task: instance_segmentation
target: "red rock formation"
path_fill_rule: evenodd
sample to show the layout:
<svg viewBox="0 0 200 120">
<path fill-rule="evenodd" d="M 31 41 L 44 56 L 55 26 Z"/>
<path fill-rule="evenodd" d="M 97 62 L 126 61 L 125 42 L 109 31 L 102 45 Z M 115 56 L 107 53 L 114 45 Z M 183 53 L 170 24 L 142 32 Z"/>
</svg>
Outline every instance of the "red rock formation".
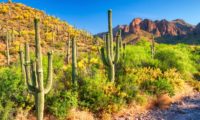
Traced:
<svg viewBox="0 0 200 120">
<path fill-rule="evenodd" d="M 136 18 L 130 23 L 129 28 L 129 32 L 132 33 L 139 33 L 140 31 L 140 24 L 142 20 L 143 19 L 137 18 Z"/>
<path fill-rule="evenodd" d="M 154 33 L 153 34 L 156 32 L 157 28 L 156 24 L 152 21 L 148 19 L 144 19 L 146 20 L 143 20 L 140 24 L 141 29 L 146 31 L 150 33 Z"/>
<path fill-rule="evenodd" d="M 159 21 L 160 20 L 154 21 L 147 19 L 145 19 L 143 20 L 139 18 L 136 18 L 132 20 L 132 22 L 128 25 L 120 25 L 116 27 L 113 29 L 114 33 L 118 31 L 120 28 L 122 31 L 123 37 L 126 37 L 126 35 L 131 34 L 139 34 L 142 36 L 143 33 L 142 30 L 150 33 L 153 34 L 158 37 L 169 36 L 183 36 L 194 33 L 199 34 L 200 34 L 200 22 L 196 27 L 196 29 L 193 25 L 189 24 L 184 21 L 180 19 L 177 19 L 172 21 L 168 21 L 164 19 Z M 101 34 L 105 34 L 103 33 L 100 34 L 101 37 Z"/>
</svg>

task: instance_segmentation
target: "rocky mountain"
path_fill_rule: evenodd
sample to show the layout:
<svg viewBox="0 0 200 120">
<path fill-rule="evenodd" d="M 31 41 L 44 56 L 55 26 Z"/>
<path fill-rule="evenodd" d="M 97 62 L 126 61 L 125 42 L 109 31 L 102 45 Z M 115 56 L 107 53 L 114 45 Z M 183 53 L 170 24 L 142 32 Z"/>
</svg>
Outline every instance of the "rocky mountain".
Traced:
<svg viewBox="0 0 200 120">
<path fill-rule="evenodd" d="M 197 38 L 198 36 L 196 35 L 200 34 L 200 24 L 199 24 L 196 26 L 190 24 L 181 19 L 177 19 L 175 20 L 169 21 L 165 19 L 161 20 L 155 20 L 155 21 L 148 19 L 134 18 L 129 25 L 118 25 L 117 27 L 113 28 L 114 32 L 114 35 L 120 28 L 122 31 L 122 35 L 124 39 L 128 42 L 130 42 L 138 39 L 136 39 L 135 35 L 136 36 L 141 36 L 137 38 L 140 38 L 142 36 L 150 36 L 154 35 L 158 40 L 158 42 L 163 42 L 168 41 L 166 42 L 170 43 L 169 39 L 177 40 L 175 39 L 179 38 L 177 39 L 183 39 L 183 41 L 181 42 L 189 43 L 191 42 L 184 39 L 188 39 L 188 40 L 192 38 L 193 39 L 199 39 Z M 97 35 L 101 37 L 105 34 L 105 33 L 106 32 L 98 34 Z M 131 36 L 134 36 L 132 39 L 130 36 Z M 126 40 L 127 36 L 129 40 Z M 175 41 L 171 42 L 174 43 Z M 151 39 L 150 37 L 149 39 Z M 180 40 L 179 41 L 180 43 Z"/>
</svg>

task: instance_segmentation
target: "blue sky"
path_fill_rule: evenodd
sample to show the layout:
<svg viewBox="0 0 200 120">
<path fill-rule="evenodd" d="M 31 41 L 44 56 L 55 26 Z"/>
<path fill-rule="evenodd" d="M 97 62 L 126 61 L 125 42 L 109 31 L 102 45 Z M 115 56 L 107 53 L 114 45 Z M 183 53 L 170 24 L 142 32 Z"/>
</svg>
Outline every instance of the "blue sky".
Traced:
<svg viewBox="0 0 200 120">
<path fill-rule="evenodd" d="M 200 22 L 200 0 L 12 0 L 15 2 L 20 2 L 29 6 L 43 10 L 50 15 L 56 16 L 63 20 L 65 20 L 69 23 L 79 28 L 85 29 L 89 31 L 94 34 L 100 32 L 107 30 L 107 10 L 112 8 L 113 12 L 113 26 L 117 26 L 119 24 L 129 24 L 133 18 L 138 17 L 143 18 L 147 18 L 155 20 L 158 19 L 163 19 L 172 20 L 178 18 L 184 19 L 186 21 L 194 25 Z M 0 0 L 1 2 L 8 0 Z"/>
</svg>

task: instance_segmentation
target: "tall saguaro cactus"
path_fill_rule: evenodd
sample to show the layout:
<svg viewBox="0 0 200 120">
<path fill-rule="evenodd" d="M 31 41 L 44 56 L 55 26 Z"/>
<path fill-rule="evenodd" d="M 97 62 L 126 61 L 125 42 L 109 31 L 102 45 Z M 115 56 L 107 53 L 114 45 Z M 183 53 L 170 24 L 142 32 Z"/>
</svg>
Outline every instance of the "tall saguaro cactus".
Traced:
<svg viewBox="0 0 200 120">
<path fill-rule="evenodd" d="M 115 53 L 114 55 L 113 39 L 112 22 L 112 12 L 110 9 L 108 12 L 108 29 L 109 29 L 108 33 L 106 37 L 106 42 L 105 46 L 106 50 L 106 54 L 105 55 L 105 51 L 104 47 L 102 47 L 101 52 L 103 62 L 108 68 L 108 73 L 110 81 L 114 82 L 115 80 L 115 65 L 118 63 L 120 54 L 119 51 L 120 53 L 120 33 L 117 34 L 116 45 L 115 49 Z"/>
<path fill-rule="evenodd" d="M 75 84 L 76 80 L 76 76 L 77 62 L 77 50 L 76 43 L 76 39 L 74 36 L 72 39 L 72 83 Z"/>
<path fill-rule="evenodd" d="M 48 55 L 48 70 L 47 83 L 45 88 L 43 83 L 44 81 L 43 74 L 42 57 L 42 53 L 40 43 L 39 19 L 37 18 L 36 17 L 34 21 L 35 25 L 35 52 L 36 60 L 30 62 L 29 47 L 29 46 L 26 42 L 25 49 L 25 66 L 26 76 L 26 80 L 28 87 L 29 91 L 33 94 L 35 98 L 35 102 L 36 110 L 37 120 L 43 120 L 44 102 L 44 95 L 48 93 L 50 91 L 52 84 L 52 73 L 53 69 L 52 64 L 52 52 L 49 52 Z M 31 80 L 33 82 L 30 82 L 30 78 Z"/>
<path fill-rule="evenodd" d="M 6 53 L 7 61 L 7 65 L 10 65 L 10 35 L 8 31 L 7 30 L 6 37 Z"/>
</svg>

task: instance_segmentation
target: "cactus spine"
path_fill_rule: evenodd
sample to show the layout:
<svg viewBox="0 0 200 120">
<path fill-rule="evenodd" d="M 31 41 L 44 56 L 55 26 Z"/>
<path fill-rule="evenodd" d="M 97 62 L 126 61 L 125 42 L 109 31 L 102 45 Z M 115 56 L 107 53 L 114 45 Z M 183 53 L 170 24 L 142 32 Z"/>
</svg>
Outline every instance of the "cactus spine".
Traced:
<svg viewBox="0 0 200 120">
<path fill-rule="evenodd" d="M 155 51 L 155 44 L 154 35 L 152 38 L 151 50 L 151 54 L 153 60 L 154 59 Z"/>
<path fill-rule="evenodd" d="M 106 42 L 105 46 L 106 50 L 106 54 L 105 55 L 104 48 L 105 47 L 102 47 L 101 52 L 103 62 L 108 68 L 108 72 L 109 80 L 113 82 L 115 81 L 115 66 L 118 62 L 119 60 L 120 44 L 119 46 L 120 40 L 120 35 L 118 32 L 116 42 L 115 54 L 114 56 L 113 42 L 113 38 L 112 23 L 112 12 L 110 9 L 108 12 L 108 27 L 109 31 L 106 37 Z"/>
<path fill-rule="evenodd" d="M 74 36 L 72 39 L 72 82 L 74 85 L 76 81 L 75 78 L 76 80 L 76 76 L 77 62 L 77 50 L 76 43 L 76 39 Z"/>
<path fill-rule="evenodd" d="M 26 42 L 25 49 L 25 62 L 26 80 L 28 87 L 29 91 L 33 94 L 35 98 L 36 114 L 37 120 L 43 120 L 44 102 L 44 95 L 48 93 L 50 91 L 52 84 L 52 70 L 53 72 L 52 63 L 52 52 L 49 52 L 48 55 L 48 71 L 47 82 L 46 87 L 44 87 L 43 82 L 44 82 L 43 78 L 43 74 L 42 57 L 42 53 L 40 43 L 40 37 L 39 32 L 40 34 L 39 27 L 39 19 L 37 18 L 36 17 L 34 21 L 35 25 L 34 24 L 35 28 L 35 50 L 36 60 L 30 62 L 29 47 L 27 43 Z M 31 78 L 30 76 L 32 76 L 32 83 L 29 82 Z M 31 73 L 30 70 L 30 65 L 31 67 Z"/>
<path fill-rule="evenodd" d="M 7 65 L 10 65 L 10 35 L 8 31 L 7 30 L 6 37 L 6 51 L 7 61 Z"/>
</svg>

